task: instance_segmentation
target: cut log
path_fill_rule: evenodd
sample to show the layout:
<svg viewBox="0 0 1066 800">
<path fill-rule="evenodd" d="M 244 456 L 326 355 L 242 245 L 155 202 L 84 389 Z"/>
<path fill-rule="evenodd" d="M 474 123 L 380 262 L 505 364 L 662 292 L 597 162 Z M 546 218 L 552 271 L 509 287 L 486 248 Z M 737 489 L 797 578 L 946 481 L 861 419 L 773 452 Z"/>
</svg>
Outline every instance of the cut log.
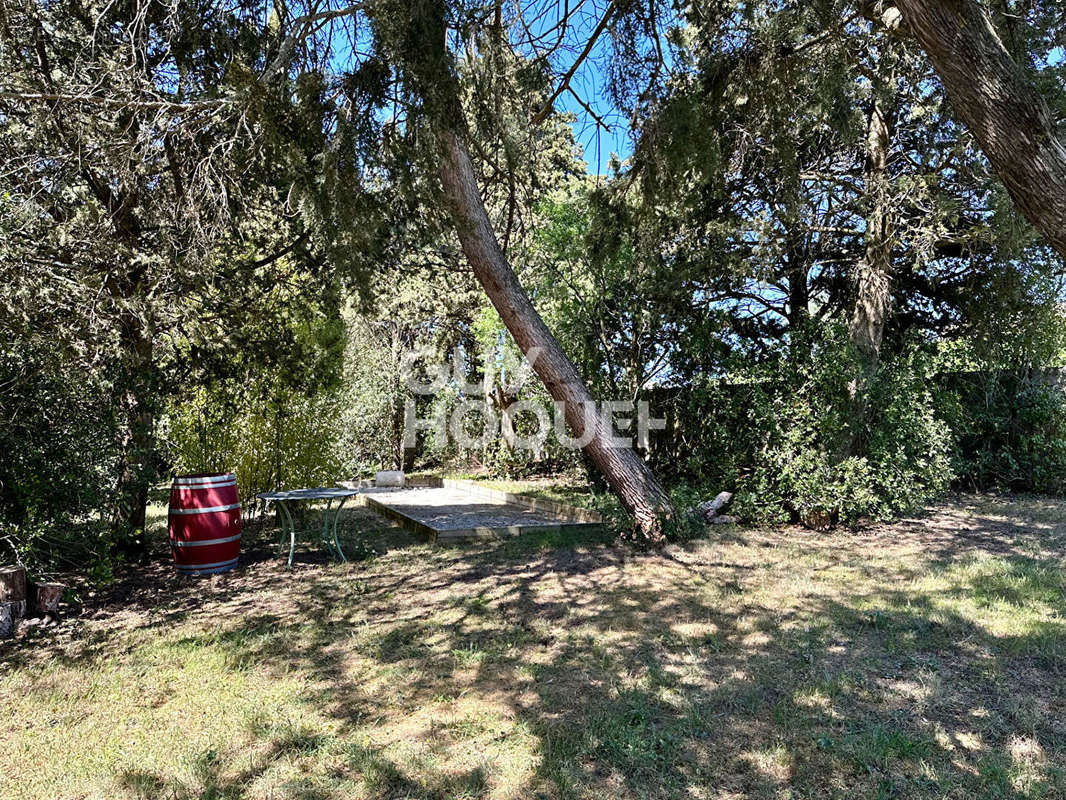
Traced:
<svg viewBox="0 0 1066 800">
<path fill-rule="evenodd" d="M 8 602 L 0 601 L 0 639 L 9 639 L 14 637 L 17 628 L 19 616 L 19 607 L 23 605 L 23 601 L 17 602 Z"/>
<path fill-rule="evenodd" d="M 405 484 L 405 475 L 403 471 L 394 470 L 378 471 L 375 477 L 375 486 L 380 487 L 403 487 Z"/>
<path fill-rule="evenodd" d="M 36 608 L 39 613 L 46 614 L 54 614 L 56 613 L 66 587 L 62 584 L 58 583 L 45 583 L 37 585 L 36 600 Z"/>
<path fill-rule="evenodd" d="M 27 598 L 26 568 L 15 566 L 0 567 L 0 602 L 24 602 Z"/>
</svg>

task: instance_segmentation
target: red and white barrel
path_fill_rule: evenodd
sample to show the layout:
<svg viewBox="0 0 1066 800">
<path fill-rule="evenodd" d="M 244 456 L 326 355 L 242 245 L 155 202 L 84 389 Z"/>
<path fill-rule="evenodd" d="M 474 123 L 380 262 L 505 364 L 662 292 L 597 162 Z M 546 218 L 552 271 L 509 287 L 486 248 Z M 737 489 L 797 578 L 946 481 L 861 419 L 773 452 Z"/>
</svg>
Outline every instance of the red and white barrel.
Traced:
<svg viewBox="0 0 1066 800">
<path fill-rule="evenodd" d="M 201 474 L 176 476 L 172 481 L 169 511 L 169 539 L 176 567 L 182 574 L 199 575 L 225 572 L 237 566 L 241 536 L 241 515 L 235 474 Z"/>
</svg>

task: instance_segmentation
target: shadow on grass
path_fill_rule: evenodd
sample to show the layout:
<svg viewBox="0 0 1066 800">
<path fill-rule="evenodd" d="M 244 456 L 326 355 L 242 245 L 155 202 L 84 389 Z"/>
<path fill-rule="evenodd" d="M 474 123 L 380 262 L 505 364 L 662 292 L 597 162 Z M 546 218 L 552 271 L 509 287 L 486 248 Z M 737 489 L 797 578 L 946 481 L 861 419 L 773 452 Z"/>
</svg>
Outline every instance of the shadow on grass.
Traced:
<svg viewBox="0 0 1066 800">
<path fill-rule="evenodd" d="M 117 777 L 118 786 L 140 800 L 240 800 L 264 796 L 255 783 L 294 745 L 284 742 L 273 742 L 253 766 L 236 772 L 229 769 L 225 760 L 214 750 L 206 750 L 197 757 L 191 767 L 189 780 L 182 780 L 149 771 L 128 770 Z M 364 785 L 377 796 L 409 798 L 413 800 L 448 800 L 452 798 L 477 797 L 484 792 L 485 778 L 482 768 L 476 768 L 464 774 L 444 776 L 432 783 L 412 779 L 375 751 L 358 745 L 351 745 L 342 755 L 343 768 L 357 772 L 363 776 Z M 269 790 L 267 796 L 279 800 L 337 800 L 348 796 L 313 776 L 288 781 Z"/>
<path fill-rule="evenodd" d="M 735 536 L 729 550 L 699 541 L 661 553 L 639 553 L 597 541 L 527 537 L 494 544 L 445 549 L 398 548 L 358 569 L 297 569 L 287 584 L 261 567 L 230 599 L 282 590 L 293 605 L 283 613 L 235 602 L 220 628 L 177 639 L 171 647 L 222 649 L 233 668 L 306 678 L 306 709 L 338 723 L 330 731 L 251 724 L 255 757 L 239 768 L 218 754 L 202 753 L 187 782 L 139 771 L 122 775 L 123 788 L 146 797 L 244 798 L 279 760 L 327 752 L 304 781 L 270 787 L 276 798 L 351 796 L 440 798 L 493 796 L 507 779 L 521 797 L 898 797 L 1033 798 L 1066 796 L 1066 694 L 1066 594 L 1061 559 L 1023 556 L 998 544 L 972 560 L 937 545 L 932 569 L 867 563 L 860 552 L 853 585 L 812 585 L 776 594 L 774 585 L 798 573 L 819 574 L 826 565 L 802 563 Z M 494 755 L 495 749 L 528 733 L 528 775 Z M 427 709 L 454 716 L 440 724 Z M 460 705 L 463 697 L 478 699 L 476 710 Z"/>
<path fill-rule="evenodd" d="M 798 608 L 775 609 L 747 600 L 750 566 L 721 562 L 707 577 L 725 578 L 710 592 L 693 592 L 686 587 L 701 571 L 673 566 L 669 557 L 610 548 L 524 553 L 511 542 L 497 549 L 453 553 L 442 571 L 417 572 L 369 591 L 372 604 L 386 596 L 389 612 L 350 646 L 375 669 L 391 669 L 404 689 L 404 701 L 387 712 L 403 716 L 458 691 L 511 697 L 511 712 L 539 741 L 532 788 L 567 798 L 599 793 L 651 797 L 698 797 L 710 787 L 751 797 L 772 797 L 788 790 L 807 796 L 890 797 L 1047 797 L 1066 792 L 1061 721 L 1047 710 L 1062 706 L 1057 682 L 1066 670 L 1066 624 L 1034 617 L 1033 608 L 1066 613 L 1061 563 L 1016 557 L 944 570 L 942 589 L 876 588 L 841 599 L 809 595 Z M 351 594 L 336 580 L 306 595 L 297 627 L 275 620 L 248 620 L 211 642 L 229 648 L 241 663 L 303 670 L 324 686 L 313 704 L 342 720 L 347 730 L 364 730 L 377 698 L 366 695 L 337 656 L 352 639 Z M 375 797 L 405 796 L 404 770 L 378 749 L 357 766 Z M 1017 633 L 994 633 L 955 607 L 963 602 L 1018 611 Z M 665 574 L 653 585 L 634 585 L 622 575 L 626 565 Z M 1019 741 L 1036 753 L 1030 763 L 1018 755 Z M 676 623 L 696 624 L 702 633 L 678 632 Z M 546 596 L 545 581 L 557 590 Z"/>
</svg>

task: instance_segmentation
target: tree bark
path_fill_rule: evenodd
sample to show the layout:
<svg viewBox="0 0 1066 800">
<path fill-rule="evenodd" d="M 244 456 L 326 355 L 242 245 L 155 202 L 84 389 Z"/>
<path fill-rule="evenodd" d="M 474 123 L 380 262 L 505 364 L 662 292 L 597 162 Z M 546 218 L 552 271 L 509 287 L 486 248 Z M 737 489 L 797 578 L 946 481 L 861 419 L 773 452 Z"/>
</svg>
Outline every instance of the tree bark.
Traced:
<svg viewBox="0 0 1066 800">
<path fill-rule="evenodd" d="M 27 584 L 25 567 L 11 566 L 0 568 L 0 601 L 9 602 L 21 602 L 27 599 Z"/>
<path fill-rule="evenodd" d="M 870 385 L 878 369 L 885 326 L 891 312 L 892 242 L 894 231 L 888 168 L 891 134 L 887 111 L 878 96 L 876 85 L 868 120 L 866 144 L 867 148 L 864 185 L 869 207 L 866 219 L 865 252 L 857 266 L 856 283 L 856 297 L 849 328 L 850 340 L 857 356 L 858 374 L 849 384 L 851 426 L 846 445 L 848 456 L 865 456 L 872 409 L 869 400 Z"/>
<path fill-rule="evenodd" d="M 154 442 L 154 417 L 150 403 L 149 372 L 152 368 L 153 342 L 144 322 L 131 312 L 125 312 L 121 321 L 122 327 L 120 338 L 124 359 L 124 382 L 118 402 L 121 412 L 122 429 L 120 434 L 118 474 L 111 523 L 111 529 L 114 545 L 140 558 L 147 553 L 147 542 L 144 534 L 151 468 L 150 463 Z"/>
<path fill-rule="evenodd" d="M 996 31 L 986 10 L 974 0 L 895 0 L 907 29 L 920 42 L 944 86 L 956 115 L 967 125 L 1020 211 L 1062 257 L 1066 257 L 1066 147 L 1059 138 L 1050 111 L 1021 66 L 1012 59 Z"/>
<path fill-rule="evenodd" d="M 553 398 L 563 404 L 566 421 L 579 439 L 590 433 L 590 439 L 583 449 L 625 507 L 633 515 L 640 535 L 653 542 L 663 538 L 662 520 L 673 512 L 667 494 L 647 465 L 632 448 L 614 448 L 609 441 L 612 434 L 599 414 L 587 414 L 585 410 L 594 408 L 594 400 L 572 364 L 532 304 L 500 248 L 483 202 L 463 134 L 455 126 L 439 125 L 436 132 L 441 158 L 439 175 L 446 205 L 456 226 L 462 247 L 474 273 L 521 350 Z"/>
<path fill-rule="evenodd" d="M 790 331 L 795 332 L 804 327 L 809 320 L 810 316 L 809 306 L 810 302 L 809 291 L 809 274 L 807 264 L 802 262 L 802 257 L 798 253 L 789 272 L 788 295 L 788 321 Z M 794 257 L 790 251 L 790 261 Z"/>
<path fill-rule="evenodd" d="M 17 566 L 0 568 L 0 638 L 6 638 L 13 634 L 18 619 L 25 615 L 27 604 L 27 584 L 25 568 Z"/>
<path fill-rule="evenodd" d="M 865 176 L 865 192 L 870 202 L 870 209 L 866 219 L 865 253 L 858 266 L 856 300 L 850 324 L 850 338 L 861 358 L 864 372 L 869 372 L 876 368 L 879 359 L 885 324 L 891 310 L 892 218 L 889 200 L 888 167 L 890 132 L 885 111 L 880 101 L 875 98 L 869 115 L 867 135 L 867 154 Z"/>
<path fill-rule="evenodd" d="M 62 584 L 56 583 L 43 583 L 37 585 L 35 604 L 36 610 L 42 614 L 56 614 L 66 587 Z"/>
</svg>

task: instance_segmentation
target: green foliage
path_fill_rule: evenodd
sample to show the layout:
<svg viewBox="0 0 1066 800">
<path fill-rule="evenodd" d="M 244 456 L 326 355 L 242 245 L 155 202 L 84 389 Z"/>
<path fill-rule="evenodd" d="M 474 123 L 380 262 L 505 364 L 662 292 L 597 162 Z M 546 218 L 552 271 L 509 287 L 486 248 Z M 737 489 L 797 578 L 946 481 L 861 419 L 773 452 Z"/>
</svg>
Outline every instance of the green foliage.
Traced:
<svg viewBox="0 0 1066 800">
<path fill-rule="evenodd" d="M 706 357 L 694 350 L 710 343 L 704 338 L 694 342 L 709 314 L 705 306 L 691 302 L 699 279 L 688 267 L 665 256 L 657 239 L 649 238 L 624 202 L 612 206 L 594 187 L 598 180 L 573 181 L 537 205 L 538 228 L 527 248 L 520 255 L 522 277 L 537 301 L 539 310 L 595 392 L 615 398 L 636 397 L 644 387 L 661 379 L 670 364 L 687 358 L 681 352 L 690 344 L 690 357 L 699 361 Z"/>
<path fill-rule="evenodd" d="M 309 397 L 292 390 L 271 392 L 271 386 L 253 382 L 220 384 L 211 391 L 201 388 L 172 403 L 165 418 L 165 444 L 168 460 L 176 473 L 233 472 L 237 475 L 239 496 L 246 505 L 254 503 L 255 494 L 266 490 L 332 485 L 342 476 L 342 458 L 336 443 L 340 440 L 340 395 L 335 391 L 325 390 Z"/>
<path fill-rule="evenodd" d="M 364 329 L 351 338 L 345 366 L 344 383 L 340 397 L 340 416 L 338 448 L 342 456 L 343 471 L 346 476 L 369 475 L 381 469 L 398 469 L 403 467 L 404 403 L 407 398 L 400 381 L 400 375 L 387 342 L 379 341 Z"/>
<path fill-rule="evenodd" d="M 945 376 L 954 393 L 950 409 L 953 413 L 952 424 L 958 435 L 957 469 L 964 486 L 980 489 L 1020 490 L 1061 495 L 1066 493 L 1066 389 L 1061 371 L 1000 371 L 961 373 Z"/>
<path fill-rule="evenodd" d="M 111 543 L 107 512 L 112 506 L 117 477 L 119 423 L 114 402 L 118 373 L 115 339 L 89 315 L 67 313 L 68 304 L 78 307 L 87 297 L 83 286 L 61 286 L 45 279 L 41 273 L 27 272 L 17 280 L 0 280 L 0 524 L 0 562 L 22 561 L 32 569 L 48 571 L 73 565 L 89 567 L 108 557 Z M 4 258 L 6 238 L 2 234 L 6 217 L 0 212 L 0 275 L 10 277 L 12 264 Z"/>
<path fill-rule="evenodd" d="M 735 511 L 745 518 L 766 522 L 801 521 L 814 527 L 826 527 L 836 522 L 850 523 L 867 516 L 882 517 L 912 509 L 946 489 L 951 480 L 951 434 L 945 422 L 937 415 L 932 394 L 923 386 L 927 376 L 921 358 L 908 354 L 881 365 L 869 384 L 865 410 L 856 407 L 851 388 L 859 378 L 856 359 L 850 352 L 842 331 L 832 330 L 812 340 L 809 355 L 763 375 L 753 392 L 744 425 L 756 432 L 750 459 L 739 480 Z"/>
<path fill-rule="evenodd" d="M 0 203 L 0 449 L 0 540 L 17 557 L 105 562 L 117 535 L 106 523 L 134 510 L 152 478 L 166 471 L 237 470 L 244 498 L 267 487 L 322 483 L 405 463 L 402 355 L 416 347 L 463 354 L 474 383 L 490 372 L 496 377 L 479 389 L 453 385 L 417 410 L 423 419 L 475 398 L 502 413 L 521 400 L 551 411 L 550 399 L 534 377 L 512 392 L 510 378 L 522 370 L 518 350 L 467 268 L 435 181 L 434 126 L 444 122 L 466 133 L 482 197 L 501 246 L 538 308 L 598 397 L 660 401 L 672 425 L 649 455 L 657 468 L 701 499 L 723 488 L 738 489 L 737 508 L 750 520 L 825 523 L 899 513 L 944 490 L 954 466 L 965 485 L 1066 492 L 1066 401 L 1035 372 L 1063 360 L 1061 262 L 1040 245 L 947 110 L 927 60 L 905 39 L 884 36 L 841 0 L 801 4 L 619 4 L 610 27 L 610 92 L 638 137 L 633 158 L 609 177 L 586 178 L 568 115 L 540 114 L 568 46 L 538 55 L 516 7 L 441 2 L 354 7 L 286 50 L 287 27 L 302 8 L 275 7 L 265 27 L 256 5 L 114 3 L 88 14 L 72 0 L 5 5 L 0 67 L 11 83 L 0 110 L 0 157 L 10 167 Z M 864 375 L 842 329 L 855 299 L 855 269 L 865 256 L 870 219 L 880 201 L 892 227 L 891 306 L 880 365 Z M 551 437 L 531 454 L 497 439 L 470 448 L 429 436 L 421 454 L 427 464 L 482 468 L 506 477 L 573 468 L 581 459 Z M 1048 57 L 1063 30 L 1053 4 L 1037 3 L 1003 27 L 1007 44 L 1033 69 L 1053 108 L 1066 109 L 1062 60 Z M 865 174 L 868 111 L 876 99 L 890 116 L 891 168 L 882 185 Z M 912 343 L 964 355 L 931 394 L 933 367 Z M 656 51 L 666 45 L 673 65 L 662 71 Z M 531 432 L 535 417 L 518 418 L 519 434 Z"/>
<path fill-rule="evenodd" d="M 1060 494 L 1066 491 L 1066 385 L 1062 368 L 1066 361 L 1066 320 L 1060 298 L 1063 287 L 1061 278 L 1049 276 L 1036 251 L 1031 260 L 1004 270 L 988 288 L 972 294 L 968 316 L 970 337 L 942 350 L 938 384 L 942 407 L 957 437 L 956 467 L 960 484 L 967 488 L 1033 491 Z"/>
</svg>

